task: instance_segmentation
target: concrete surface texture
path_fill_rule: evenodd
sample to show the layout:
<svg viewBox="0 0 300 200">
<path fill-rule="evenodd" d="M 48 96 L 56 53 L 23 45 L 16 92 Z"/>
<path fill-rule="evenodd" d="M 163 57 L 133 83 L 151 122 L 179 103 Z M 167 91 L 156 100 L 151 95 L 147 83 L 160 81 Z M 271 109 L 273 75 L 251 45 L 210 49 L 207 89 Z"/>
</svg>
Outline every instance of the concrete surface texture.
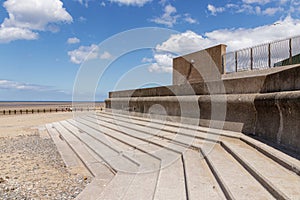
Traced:
<svg viewBox="0 0 300 200">
<path fill-rule="evenodd" d="M 87 115 L 82 115 L 75 119 L 48 124 L 47 129 L 51 135 L 57 138 L 61 138 L 60 144 L 65 143 L 91 172 L 94 176 L 94 180 L 77 199 L 106 199 L 110 200 L 121 199 L 141 199 L 145 200 L 149 199 L 300 199 L 300 161 L 269 146 L 239 132 L 235 132 L 190 125 L 151 118 L 137 117 L 121 114 L 114 110 L 113 112 L 105 111 Z"/>
<path fill-rule="evenodd" d="M 220 80 L 211 80 L 194 83 L 193 80 L 201 80 L 196 78 L 190 78 L 195 76 L 189 76 L 188 80 L 192 83 L 152 88 L 122 91 L 110 92 L 109 97 L 106 101 L 106 107 L 109 108 L 145 113 L 152 111 L 151 108 L 155 105 L 161 105 L 164 110 L 164 114 L 169 115 L 171 118 L 176 116 L 187 117 L 199 117 L 199 126 L 210 126 L 213 121 L 224 121 L 223 129 L 236 131 L 240 131 L 244 133 L 258 136 L 284 148 L 300 153 L 300 130 L 299 126 L 300 118 L 300 98 L 299 94 L 300 84 L 300 65 L 294 65 L 262 70 L 235 73 L 222 75 Z M 190 116 L 182 115 L 182 102 L 198 103 L 199 116 L 191 110 L 191 113 L 184 112 Z M 174 67 L 183 73 L 183 77 L 187 77 L 185 71 L 178 66 L 184 62 L 193 58 L 199 54 L 198 52 L 187 56 L 194 56 L 187 59 L 180 57 L 175 59 Z M 216 107 L 220 107 L 225 108 L 225 116 L 220 118 L 218 115 L 212 116 Z M 174 75 L 174 83 L 181 83 L 176 75 Z M 219 49 L 219 53 L 225 47 L 221 45 L 213 48 Z M 196 58 L 193 62 L 198 62 Z M 186 68 L 186 64 L 181 65 Z"/>
<path fill-rule="evenodd" d="M 222 57 L 223 54 L 226 53 L 226 45 L 220 45 L 213 47 L 200 51 L 173 59 L 173 85 L 185 84 L 188 80 L 189 83 L 206 82 L 215 80 L 219 80 L 221 78 L 221 74 L 223 74 Z"/>
</svg>

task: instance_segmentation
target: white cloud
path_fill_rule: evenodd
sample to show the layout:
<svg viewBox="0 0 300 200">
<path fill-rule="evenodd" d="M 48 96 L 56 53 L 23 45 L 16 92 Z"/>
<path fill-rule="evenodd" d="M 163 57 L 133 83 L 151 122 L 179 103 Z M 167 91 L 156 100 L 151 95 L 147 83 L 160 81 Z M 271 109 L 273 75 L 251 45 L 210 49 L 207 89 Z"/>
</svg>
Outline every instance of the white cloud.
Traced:
<svg viewBox="0 0 300 200">
<path fill-rule="evenodd" d="M 48 90 L 51 88 L 47 86 L 44 86 L 32 84 L 18 82 L 7 80 L 0 79 L 0 89 L 4 89 L 11 90 L 9 89 L 18 90 L 26 90 L 43 91 Z"/>
<path fill-rule="evenodd" d="M 70 44 L 75 44 L 81 42 L 79 41 L 81 40 L 76 37 L 71 37 L 73 38 L 68 38 L 67 43 Z"/>
<path fill-rule="evenodd" d="M 104 53 L 100 55 L 100 59 L 107 60 L 109 60 L 113 58 L 113 57 L 109 52 L 105 51 Z"/>
<path fill-rule="evenodd" d="M 78 1 L 81 5 L 85 5 L 83 6 L 88 7 L 88 4 L 90 0 L 75 0 Z"/>
<path fill-rule="evenodd" d="M 157 51 L 164 51 L 175 52 L 179 54 L 185 54 L 193 52 L 204 48 L 210 45 L 210 42 L 206 40 L 202 36 L 197 34 L 194 32 L 190 31 L 186 31 L 186 32 L 179 34 L 172 35 L 168 40 L 156 46 Z"/>
<path fill-rule="evenodd" d="M 262 14 L 271 16 L 277 14 L 275 13 L 280 12 L 284 11 L 284 9 L 279 7 L 277 8 L 268 8 L 263 11 Z"/>
<path fill-rule="evenodd" d="M 106 5 L 106 4 L 103 0 L 100 4 L 101 7 L 105 7 Z"/>
<path fill-rule="evenodd" d="M 228 45 L 227 52 L 257 45 L 276 40 L 294 36 L 299 35 L 300 29 L 300 19 L 294 19 L 289 16 L 282 20 L 276 21 L 274 24 L 261 26 L 255 28 L 243 29 L 245 28 L 231 29 L 223 29 L 217 30 L 210 32 L 205 33 L 204 36 L 198 34 L 192 31 L 187 31 L 183 33 L 179 34 L 173 35 L 166 41 L 156 46 L 156 54 L 154 55 L 154 59 L 158 64 L 153 65 L 149 70 L 151 72 L 157 71 L 162 72 L 170 71 L 171 59 L 167 59 L 172 54 L 163 54 L 162 51 L 171 52 L 175 54 L 179 54 L 183 55 L 197 51 L 220 44 L 224 44 Z M 169 69 L 164 71 L 161 66 L 168 66 L 164 68 Z"/>
<path fill-rule="evenodd" d="M 154 62 L 154 59 L 152 58 L 148 58 L 146 57 L 142 59 L 142 63 L 150 63 Z"/>
<path fill-rule="evenodd" d="M 81 64 L 84 60 L 88 60 L 95 59 L 99 58 L 99 47 L 97 45 L 93 44 L 90 46 L 80 46 L 79 48 L 72 51 L 69 51 L 68 54 L 70 58 L 70 61 L 76 64 Z"/>
<path fill-rule="evenodd" d="M 149 72 L 164 73 L 172 73 L 173 58 L 176 57 L 172 54 L 168 53 L 165 54 L 161 53 L 157 53 L 159 54 L 155 54 L 154 57 L 153 62 L 155 62 L 148 67 Z"/>
<path fill-rule="evenodd" d="M 158 17 L 155 18 L 150 21 L 152 21 L 158 24 L 162 24 L 167 26 L 169 27 L 173 27 L 174 24 L 176 24 L 177 20 L 180 16 L 175 14 L 177 13 L 177 12 L 176 8 L 169 4 L 164 7 L 164 12 L 162 16 Z"/>
<path fill-rule="evenodd" d="M 81 16 L 78 18 L 78 21 L 83 23 L 87 21 L 87 19 L 85 17 Z"/>
<path fill-rule="evenodd" d="M 99 46 L 95 44 L 93 44 L 89 46 L 81 46 L 78 48 L 74 50 L 68 52 L 68 55 L 70 58 L 71 63 L 80 64 L 86 60 L 100 59 L 105 60 L 109 60 L 113 58 L 113 54 L 112 56 L 109 52 L 105 51 L 104 51 L 101 55 Z"/>
<path fill-rule="evenodd" d="M 4 20 L 0 27 L 0 32 L 13 32 L 21 37 L 1 37 L 0 41 L 5 42 L 9 42 L 14 40 L 23 39 L 37 39 L 38 33 L 32 31 L 50 31 L 54 32 L 59 29 L 53 24 L 61 22 L 69 23 L 73 20 L 70 14 L 63 7 L 63 3 L 59 0 L 42 0 L 44 1 L 36 0 L 24 0 L 20 1 L 12 0 L 8 0 L 3 3 L 4 8 L 7 10 L 9 17 L 4 19 Z"/>
<path fill-rule="evenodd" d="M 184 21 L 189 23 L 192 24 L 197 24 L 198 22 L 198 21 L 190 16 L 190 14 L 185 14 L 184 17 Z"/>
<path fill-rule="evenodd" d="M 36 0 L 25 0 L 19 1 L 11 0 L 7 0 L 3 5 L 6 9 L 9 14 L 9 18 L 5 18 L 4 23 L 3 21 L 2 27 L 13 27 L 26 28 L 32 30 L 45 30 L 48 24 L 52 23 L 63 22 L 68 22 L 66 23 L 72 22 L 72 18 L 70 14 L 63 7 L 63 3 L 59 0 L 42 0 L 44 1 Z"/>
<path fill-rule="evenodd" d="M 145 5 L 145 4 L 150 2 L 153 0 L 110 0 L 110 2 L 114 3 L 118 3 L 120 5 L 133 6 L 137 6 L 141 7 Z"/>
<path fill-rule="evenodd" d="M 269 0 L 243 0 L 244 3 L 249 4 L 263 4 L 261 5 L 269 3 L 271 1 Z"/>
<path fill-rule="evenodd" d="M 211 14 L 215 16 L 217 13 L 221 13 L 225 11 L 225 8 L 221 7 L 216 7 L 210 4 L 208 4 L 207 8 L 211 13 Z"/>
<path fill-rule="evenodd" d="M 0 28 L 0 43 L 8 43 L 15 40 L 33 40 L 38 39 L 38 34 L 33 32 L 30 30 L 21 28 L 13 27 L 10 27 L 6 28 Z"/>
</svg>

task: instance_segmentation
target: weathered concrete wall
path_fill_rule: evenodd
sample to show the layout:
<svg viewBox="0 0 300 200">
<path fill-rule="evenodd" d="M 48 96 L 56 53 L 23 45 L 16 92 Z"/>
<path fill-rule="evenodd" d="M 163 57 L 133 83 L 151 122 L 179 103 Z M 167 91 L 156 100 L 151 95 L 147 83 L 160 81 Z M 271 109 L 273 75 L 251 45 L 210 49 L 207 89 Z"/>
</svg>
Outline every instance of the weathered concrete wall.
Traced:
<svg viewBox="0 0 300 200">
<path fill-rule="evenodd" d="M 222 116 L 215 115 L 212 119 L 212 105 L 222 108 L 226 108 L 224 129 L 236 131 L 240 131 L 247 134 L 253 134 L 282 146 L 300 153 L 300 91 L 294 91 L 292 92 L 279 92 L 267 94 L 246 94 L 214 95 L 212 102 L 212 96 L 206 95 L 197 96 L 197 99 L 200 111 L 199 121 L 199 125 L 204 126 L 211 126 L 211 121 L 222 121 Z M 163 107 L 164 112 L 161 110 L 153 114 L 167 114 L 169 118 L 181 116 L 184 117 L 197 117 L 197 113 L 189 112 L 182 113 L 180 106 L 183 101 L 187 104 L 194 104 L 195 98 L 191 96 L 182 96 L 179 98 L 175 96 L 171 97 L 165 97 L 151 97 L 117 98 L 107 99 L 106 102 L 107 108 L 126 110 L 143 113 L 148 113 L 152 106 L 159 105 Z"/>
<path fill-rule="evenodd" d="M 258 96 L 255 100 L 255 106 L 257 113 L 257 122 L 255 132 L 257 135 L 261 137 L 286 147 L 288 149 L 293 149 L 300 152 L 300 91 L 294 91 L 292 92 L 283 92 L 268 94 L 263 94 Z"/>
<path fill-rule="evenodd" d="M 168 96 L 197 95 L 220 94 L 238 94 L 261 93 L 266 93 L 282 91 L 292 91 L 300 89 L 300 66 L 298 65 L 276 68 L 272 70 L 269 69 L 267 70 L 256 71 L 256 77 L 254 72 L 250 72 L 250 76 L 247 72 L 243 73 L 239 73 L 236 75 L 225 76 L 222 81 L 211 81 L 206 83 L 202 82 L 197 83 L 179 85 L 166 86 L 151 88 L 131 90 L 119 91 L 109 93 L 109 98 L 132 97 L 139 97 L 162 96 Z M 225 87 L 225 90 L 222 88 Z"/>
<path fill-rule="evenodd" d="M 188 108 L 183 113 L 180 107 L 182 100 L 187 105 L 196 101 L 192 98 L 197 97 L 198 107 L 200 110 L 199 121 L 199 125 L 204 126 L 211 126 L 211 121 L 225 121 L 224 128 L 229 130 L 240 131 L 247 134 L 253 134 L 265 139 L 276 143 L 289 149 L 295 150 L 300 153 L 300 65 L 282 67 L 264 70 L 224 75 L 221 81 L 200 82 L 196 83 L 153 88 L 112 92 L 109 93 L 110 98 L 106 100 L 106 107 L 116 109 L 133 111 L 147 114 L 154 105 L 160 105 L 163 109 L 157 110 L 155 114 L 167 114 L 169 119 L 174 119 L 179 120 L 178 116 L 189 118 L 193 117 L 197 118 L 197 113 L 191 112 L 198 109 Z M 217 115 L 212 116 L 212 105 L 221 109 L 226 105 L 226 115 L 223 119 Z M 159 113 L 163 110 L 166 112 Z"/>
<path fill-rule="evenodd" d="M 191 83 L 204 82 L 216 80 L 220 80 L 223 73 L 222 60 L 222 56 L 226 51 L 226 45 L 220 45 L 213 47 L 200 51 L 190 54 L 173 59 L 173 85 L 177 85 L 184 84 L 188 82 Z"/>
</svg>

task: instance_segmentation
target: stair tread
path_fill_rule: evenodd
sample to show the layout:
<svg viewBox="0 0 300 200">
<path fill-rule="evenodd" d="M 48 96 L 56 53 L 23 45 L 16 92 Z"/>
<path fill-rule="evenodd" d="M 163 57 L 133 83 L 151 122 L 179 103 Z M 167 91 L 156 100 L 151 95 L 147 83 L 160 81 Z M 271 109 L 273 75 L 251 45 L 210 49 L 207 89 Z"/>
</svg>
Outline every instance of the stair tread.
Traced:
<svg viewBox="0 0 300 200">
<path fill-rule="evenodd" d="M 300 198 L 300 176 L 297 176 L 296 174 L 280 165 L 274 161 L 253 148 L 240 141 L 229 140 L 223 142 L 244 161 L 251 167 L 256 171 L 276 188 L 276 190 L 279 190 L 292 199 L 296 199 Z M 290 187 L 290 185 L 299 186 L 297 187 Z"/>
<path fill-rule="evenodd" d="M 138 166 L 134 161 L 127 157 L 121 152 L 120 152 L 116 149 L 113 148 L 107 144 L 107 139 L 104 138 L 102 142 L 99 141 L 84 132 L 80 132 L 78 128 L 72 124 L 68 123 L 68 130 L 70 131 L 77 137 L 94 151 L 99 156 L 116 171 L 118 171 L 122 169 L 126 171 L 136 171 L 136 170 Z M 77 124 L 74 122 L 78 127 L 83 126 L 83 129 L 89 129 L 89 127 L 84 126 L 80 124 Z M 69 121 L 67 122 L 72 121 L 74 120 L 68 120 Z"/>
<path fill-rule="evenodd" d="M 179 200 L 183 200 L 187 199 L 186 192 L 184 174 L 183 164 L 181 158 L 180 158 L 175 161 L 169 165 L 161 169 L 158 182 L 157 189 L 155 193 L 154 199 L 158 200 L 173 199 Z"/>
<path fill-rule="evenodd" d="M 166 146 L 170 145 L 167 141 L 163 141 L 159 139 L 156 141 L 150 140 L 154 143 L 149 143 L 148 140 L 141 140 L 130 136 L 132 132 L 128 135 L 123 134 L 118 131 L 114 130 L 112 130 L 117 128 L 112 124 L 108 124 L 108 126 L 114 128 L 110 129 L 103 126 L 101 127 L 101 131 L 106 134 L 110 135 L 119 139 L 126 142 L 131 145 L 141 149 L 156 157 L 161 159 L 161 166 L 164 166 L 171 162 L 172 162 L 180 156 L 180 154 L 163 147 L 161 146 Z M 94 128 L 97 128 L 97 126 L 102 124 L 100 121 L 98 125 L 97 125 L 92 122 L 84 120 L 76 119 L 81 122 L 86 124 Z M 184 151 L 184 147 L 176 145 L 176 149 L 177 151 L 179 147 L 180 148 Z M 171 149 L 175 149 L 171 146 L 170 147 Z M 171 145 L 175 146 L 174 144 Z"/>
<path fill-rule="evenodd" d="M 46 124 L 46 127 L 52 139 L 56 145 L 57 148 L 63 160 L 67 167 L 77 167 L 81 166 L 81 162 L 74 152 L 73 151 L 68 145 L 68 144 L 59 137 L 59 132 L 55 129 L 54 129 L 52 124 Z"/>
<path fill-rule="evenodd" d="M 152 138 L 148 135 L 144 133 L 127 128 L 124 127 L 120 128 L 116 125 L 111 123 L 100 121 L 98 122 L 98 126 L 101 125 L 101 130 L 106 130 L 106 132 L 109 132 L 110 131 L 116 134 L 118 134 L 118 132 L 123 132 L 127 134 L 130 136 L 137 137 L 134 139 L 138 139 L 135 141 L 141 141 L 138 144 L 151 141 L 158 145 L 163 146 L 164 146 L 177 152 L 184 152 L 184 151 L 186 148 L 182 146 L 172 143 L 171 144 L 168 140 L 164 140 L 160 138 L 154 137 Z M 84 121 L 84 123 L 86 123 L 94 127 L 95 128 L 97 128 L 97 125 L 85 119 L 83 119 Z M 161 147 L 157 149 L 161 149 L 163 147 Z M 107 127 L 112 128 L 108 130 L 109 129 Z"/>
<path fill-rule="evenodd" d="M 237 199 L 275 199 L 257 180 L 253 177 L 228 153 L 217 144 L 210 152 L 205 152 L 214 169 L 216 170 L 219 177 L 224 183 L 230 192 L 233 197 Z"/>
<path fill-rule="evenodd" d="M 85 145 L 77 138 L 71 133 L 63 128 L 60 124 L 56 123 L 55 122 L 55 126 L 59 128 L 60 132 L 81 159 L 93 174 L 93 175 L 97 177 L 101 177 L 103 179 L 109 179 L 113 178 L 114 175 L 107 166 L 104 165 L 104 162 L 99 156 L 91 154 L 91 153 Z M 61 124 L 66 124 L 66 122 L 62 120 Z"/>
</svg>

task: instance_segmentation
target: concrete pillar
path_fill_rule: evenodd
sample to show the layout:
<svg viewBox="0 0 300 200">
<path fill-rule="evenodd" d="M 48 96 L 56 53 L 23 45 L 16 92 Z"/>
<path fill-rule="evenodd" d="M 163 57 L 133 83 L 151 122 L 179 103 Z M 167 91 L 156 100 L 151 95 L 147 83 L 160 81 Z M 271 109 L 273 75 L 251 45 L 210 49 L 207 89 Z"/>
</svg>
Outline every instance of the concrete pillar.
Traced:
<svg viewBox="0 0 300 200">
<path fill-rule="evenodd" d="M 226 45 L 222 44 L 207 49 L 186 55 L 173 59 L 173 85 L 179 85 L 184 84 L 187 82 L 191 83 L 195 83 L 211 81 L 219 80 L 221 79 L 221 75 L 225 73 L 225 69 L 223 69 L 223 59 L 222 57 L 226 52 Z"/>
</svg>

